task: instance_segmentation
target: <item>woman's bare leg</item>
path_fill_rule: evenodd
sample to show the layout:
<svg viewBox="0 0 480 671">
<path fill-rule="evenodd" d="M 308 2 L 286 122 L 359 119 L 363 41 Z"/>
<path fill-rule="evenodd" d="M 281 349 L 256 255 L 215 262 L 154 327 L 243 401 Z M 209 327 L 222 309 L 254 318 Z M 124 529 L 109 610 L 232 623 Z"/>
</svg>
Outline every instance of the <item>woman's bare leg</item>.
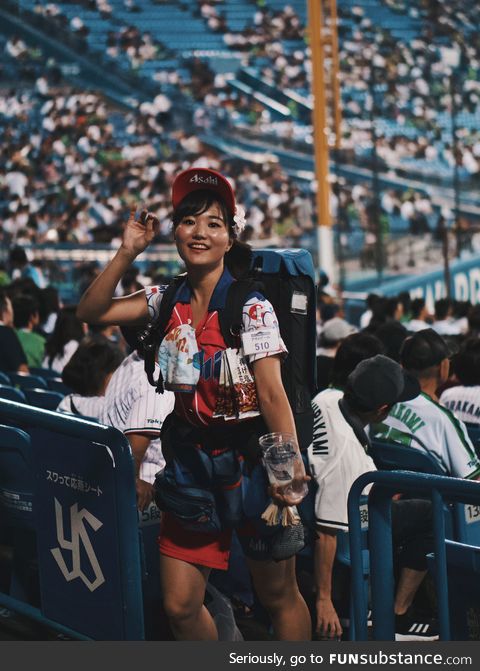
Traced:
<svg viewBox="0 0 480 671">
<path fill-rule="evenodd" d="M 247 560 L 258 598 L 269 614 L 272 621 L 273 629 L 278 640 L 311 640 L 311 620 L 308 608 L 298 588 L 295 571 L 295 557 L 280 562 Z"/>
<path fill-rule="evenodd" d="M 196 565 L 171 557 L 160 555 L 160 573 L 164 608 L 174 635 L 177 640 L 218 640 L 218 633 L 214 622 L 209 612 L 203 604 L 210 568 Z"/>
</svg>

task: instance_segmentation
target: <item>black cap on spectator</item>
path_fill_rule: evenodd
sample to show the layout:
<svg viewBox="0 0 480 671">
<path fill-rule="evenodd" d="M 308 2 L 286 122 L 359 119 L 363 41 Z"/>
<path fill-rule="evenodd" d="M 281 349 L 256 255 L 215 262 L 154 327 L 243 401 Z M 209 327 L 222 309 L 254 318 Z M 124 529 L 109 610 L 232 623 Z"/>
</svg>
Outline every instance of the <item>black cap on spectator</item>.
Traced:
<svg viewBox="0 0 480 671">
<path fill-rule="evenodd" d="M 400 357 L 401 362 L 406 369 L 420 371 L 438 365 L 443 360 L 451 356 L 452 350 L 444 339 L 432 329 L 429 328 L 419 331 L 405 340 L 401 348 Z"/>
<path fill-rule="evenodd" d="M 420 387 L 418 381 L 397 363 L 388 357 L 380 354 L 360 362 L 348 377 L 345 395 L 354 402 L 355 406 L 368 411 L 374 411 L 385 405 L 391 406 L 398 402 L 411 400 L 420 394 Z"/>
</svg>

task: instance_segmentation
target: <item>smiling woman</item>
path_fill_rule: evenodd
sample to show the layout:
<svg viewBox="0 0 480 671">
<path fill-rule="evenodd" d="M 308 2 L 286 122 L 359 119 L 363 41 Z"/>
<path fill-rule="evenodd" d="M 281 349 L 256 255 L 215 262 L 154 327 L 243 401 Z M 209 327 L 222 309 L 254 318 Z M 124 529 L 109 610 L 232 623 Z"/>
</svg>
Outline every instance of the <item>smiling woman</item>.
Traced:
<svg viewBox="0 0 480 671">
<path fill-rule="evenodd" d="M 177 640 L 216 640 L 216 626 L 203 602 L 210 569 L 228 569 L 232 529 L 236 527 L 260 600 L 270 615 L 277 638 L 287 640 L 310 639 L 310 616 L 295 579 L 295 555 L 274 562 L 275 533 L 258 523 L 263 506 L 253 523 L 245 517 L 241 483 L 245 463 L 261 472 L 258 436 L 270 432 L 282 432 L 297 437 L 291 409 L 282 383 L 280 363 L 286 352 L 272 305 L 255 289 L 244 299 L 242 332 L 261 331 L 268 316 L 269 350 L 239 358 L 237 349 L 228 349 L 220 326 L 232 284 L 249 266 L 251 250 L 236 239 L 245 221 L 228 179 L 213 170 L 193 168 L 178 174 L 172 186 L 174 240 L 187 271 L 185 278 L 171 286 L 171 311 L 166 311 L 165 287 L 151 287 L 126 297 L 113 298 L 114 290 L 126 269 L 154 238 L 158 222 L 154 216 L 144 211 L 137 221 L 133 210 L 126 225 L 121 246 L 116 255 L 81 298 L 77 314 L 86 322 L 130 324 L 163 324 L 159 338 L 159 364 L 165 387 L 175 392 L 175 411 L 163 426 L 161 440 L 167 466 L 156 480 L 156 499 L 163 512 L 159 542 L 163 605 Z M 243 374 L 235 380 L 245 393 L 257 395 L 248 412 L 231 415 L 225 391 L 230 363 L 235 371 L 236 361 Z M 274 488 L 270 493 L 280 507 L 299 502 Z M 267 497 L 265 476 L 258 477 L 258 496 L 264 502 Z M 301 459 L 297 459 L 295 480 L 308 480 Z"/>
</svg>

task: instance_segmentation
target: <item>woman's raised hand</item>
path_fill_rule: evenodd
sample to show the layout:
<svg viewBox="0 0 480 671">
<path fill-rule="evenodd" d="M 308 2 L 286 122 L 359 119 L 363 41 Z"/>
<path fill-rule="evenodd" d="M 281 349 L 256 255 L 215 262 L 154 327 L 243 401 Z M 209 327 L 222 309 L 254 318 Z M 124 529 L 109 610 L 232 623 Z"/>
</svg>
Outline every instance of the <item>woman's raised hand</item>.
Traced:
<svg viewBox="0 0 480 671">
<path fill-rule="evenodd" d="M 136 208 L 131 207 L 129 218 L 125 225 L 122 240 L 122 248 L 134 257 L 135 257 L 145 250 L 158 232 L 159 228 L 159 221 L 157 217 L 145 209 L 142 210 L 138 219 L 135 218 Z"/>
</svg>

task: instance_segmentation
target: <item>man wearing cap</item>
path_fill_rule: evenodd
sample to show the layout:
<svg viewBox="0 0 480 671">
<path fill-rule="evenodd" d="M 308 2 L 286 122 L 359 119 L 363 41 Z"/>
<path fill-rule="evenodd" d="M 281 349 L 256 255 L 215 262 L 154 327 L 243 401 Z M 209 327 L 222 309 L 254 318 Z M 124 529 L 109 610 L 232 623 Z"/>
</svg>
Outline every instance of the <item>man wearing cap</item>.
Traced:
<svg viewBox="0 0 480 671">
<path fill-rule="evenodd" d="M 452 412 L 438 403 L 437 390 L 448 378 L 450 350 L 444 339 L 431 328 L 419 331 L 405 340 L 400 353 L 402 366 L 418 380 L 422 392 L 417 398 L 395 404 L 385 419 L 372 427 L 374 437 L 404 444 L 427 452 L 435 458 L 446 475 L 470 479 L 480 479 L 480 463 L 463 422 L 456 418 Z"/>
<path fill-rule="evenodd" d="M 347 499 L 352 484 L 359 476 L 376 468 L 368 453 L 369 440 L 364 428 L 370 423 L 382 421 L 396 402 L 409 400 L 418 395 L 420 388 L 417 381 L 392 360 L 382 355 L 377 355 L 359 363 L 350 375 L 342 398 L 332 394 L 318 394 L 312 402 L 314 413 L 314 431 L 312 444 L 308 447 L 308 458 L 312 476 L 318 486 L 315 497 L 315 519 L 316 535 L 314 565 L 316 596 L 317 632 L 323 636 L 331 638 L 342 636 L 342 628 L 332 600 L 332 575 L 339 531 L 348 531 Z M 394 501 L 392 509 L 393 539 L 396 546 L 403 542 L 405 546 L 400 557 L 401 570 L 395 601 L 397 640 L 435 640 L 438 636 L 431 622 L 413 623 L 409 610 L 418 587 L 425 576 L 431 518 L 430 501 Z M 422 633 L 417 637 L 408 631 L 415 625 Z"/>
</svg>

